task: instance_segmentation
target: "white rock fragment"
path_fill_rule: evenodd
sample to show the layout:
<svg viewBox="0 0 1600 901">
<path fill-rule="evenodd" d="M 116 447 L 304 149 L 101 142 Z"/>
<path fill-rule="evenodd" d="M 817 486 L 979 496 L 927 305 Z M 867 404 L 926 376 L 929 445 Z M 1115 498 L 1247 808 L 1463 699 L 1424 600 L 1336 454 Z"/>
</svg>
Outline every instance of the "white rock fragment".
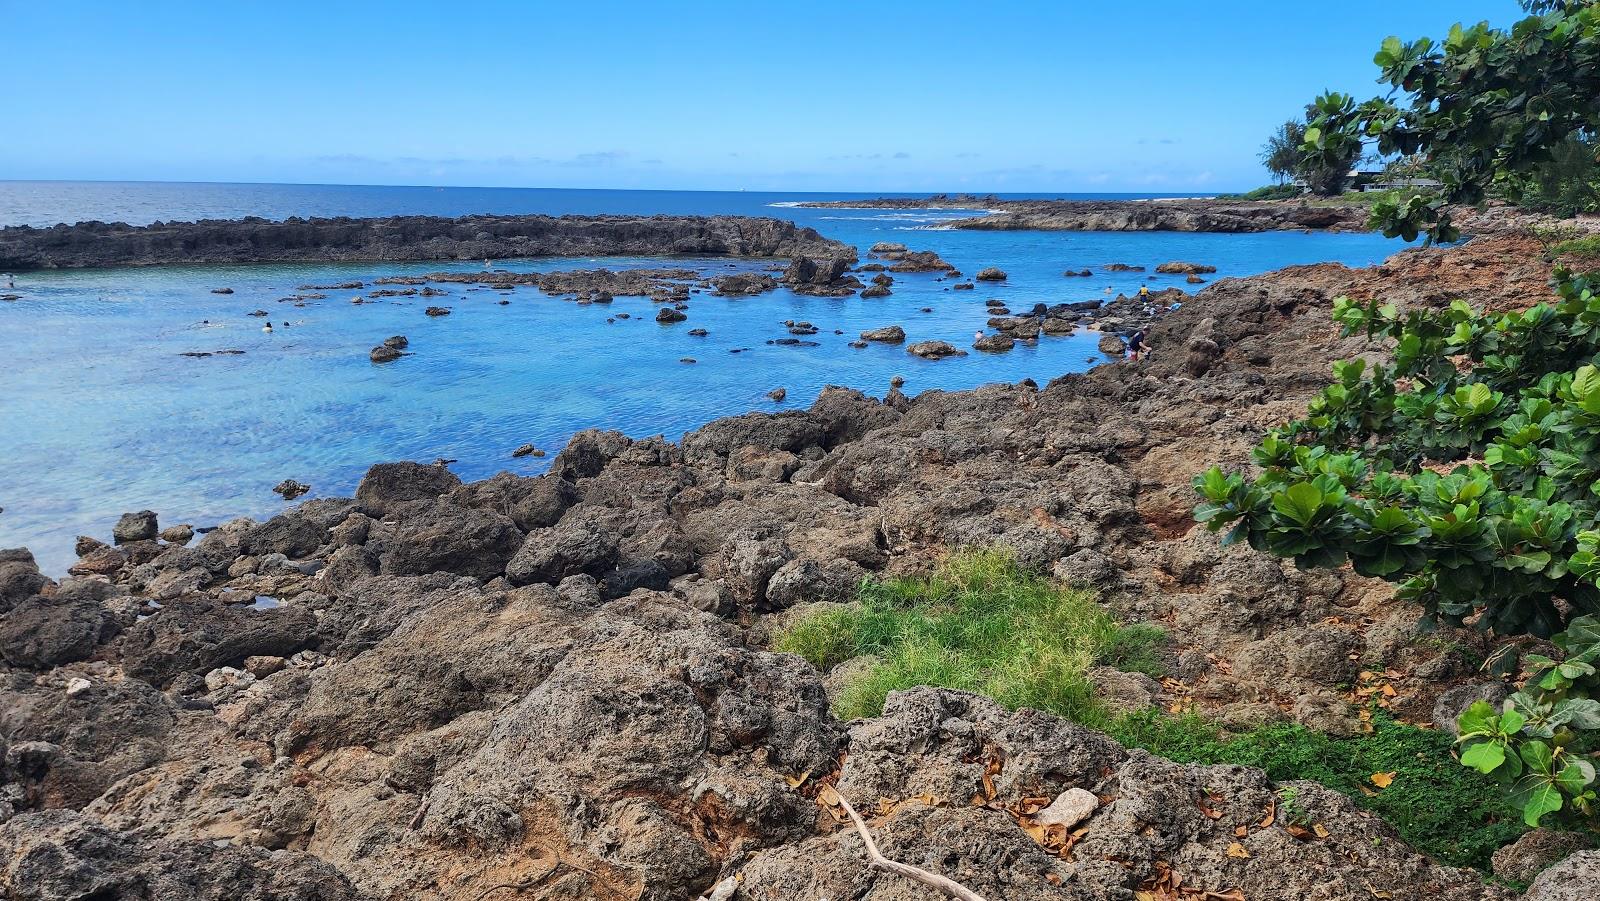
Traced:
<svg viewBox="0 0 1600 901">
<path fill-rule="evenodd" d="M 217 691 L 226 687 L 235 686 L 242 687 L 247 686 L 256 681 L 256 677 L 248 672 L 229 666 L 224 666 L 212 670 L 206 674 L 205 681 L 208 691 Z"/>
<path fill-rule="evenodd" d="M 1034 820 L 1042 826 L 1059 825 L 1070 830 L 1092 815 L 1099 805 L 1099 800 L 1094 794 L 1081 788 L 1070 788 L 1060 793 L 1051 804 L 1034 815 Z"/>
<path fill-rule="evenodd" d="M 75 696 L 87 690 L 92 687 L 92 683 L 88 680 L 80 677 L 75 677 L 68 681 L 66 688 L 66 694 L 69 696 Z"/>
</svg>

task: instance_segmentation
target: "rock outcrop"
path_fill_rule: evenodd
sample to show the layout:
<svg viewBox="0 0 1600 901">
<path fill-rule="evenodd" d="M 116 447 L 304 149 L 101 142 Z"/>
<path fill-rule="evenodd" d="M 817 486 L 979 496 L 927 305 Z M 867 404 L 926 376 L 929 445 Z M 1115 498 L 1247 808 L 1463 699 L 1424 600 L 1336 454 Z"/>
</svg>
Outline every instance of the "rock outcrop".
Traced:
<svg viewBox="0 0 1600 901">
<path fill-rule="evenodd" d="M 895 198 L 805 203 L 811 207 L 898 209 L 941 208 L 988 210 L 985 215 L 942 223 L 938 227 L 975 230 L 1131 231 L 1249 232 L 1286 229 L 1366 230 L 1367 208 L 1356 204 L 1315 206 L 1299 201 L 1233 201 L 1210 199 L 1190 199 L 1135 201 L 1065 200 L 1005 200 L 985 198 L 935 196 L 926 198 Z"/>
<path fill-rule="evenodd" d="M 159 222 L 143 226 L 96 222 L 40 228 L 21 226 L 0 228 L 0 270 L 204 263 L 491 259 L 543 256 L 705 255 L 788 258 L 805 256 L 855 259 L 855 249 L 784 220 L 732 216 L 479 216 L 453 218 L 414 216 L 361 219 L 345 218 L 206 220 L 195 222 Z"/>
</svg>

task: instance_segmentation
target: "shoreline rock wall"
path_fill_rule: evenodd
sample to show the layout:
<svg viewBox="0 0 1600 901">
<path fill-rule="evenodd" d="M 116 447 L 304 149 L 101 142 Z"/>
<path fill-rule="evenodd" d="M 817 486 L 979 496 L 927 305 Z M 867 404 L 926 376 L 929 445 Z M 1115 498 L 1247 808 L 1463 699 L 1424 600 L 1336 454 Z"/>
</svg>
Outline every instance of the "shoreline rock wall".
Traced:
<svg viewBox="0 0 1600 901">
<path fill-rule="evenodd" d="M 986 215 L 941 223 L 941 228 L 979 230 L 1248 232 L 1308 229 L 1366 231 L 1367 209 L 1357 206 L 1314 206 L 1296 201 L 1271 201 L 1261 202 L 1196 199 L 1138 201 L 1060 200 L 1002 200 L 994 197 L 936 196 L 927 198 L 882 198 L 865 200 L 812 202 L 802 206 L 831 208 L 908 209 L 933 208 L 989 210 Z"/>
<path fill-rule="evenodd" d="M 452 217 L 411 216 L 360 219 L 344 218 L 207 220 L 132 226 L 121 223 L 84 222 L 45 228 L 22 226 L 0 228 L 0 271 L 179 264 L 222 264 L 276 262 L 341 262 L 499 259 L 546 256 L 722 256 L 792 258 L 856 258 L 856 249 L 786 220 L 732 216 L 480 216 Z"/>
</svg>

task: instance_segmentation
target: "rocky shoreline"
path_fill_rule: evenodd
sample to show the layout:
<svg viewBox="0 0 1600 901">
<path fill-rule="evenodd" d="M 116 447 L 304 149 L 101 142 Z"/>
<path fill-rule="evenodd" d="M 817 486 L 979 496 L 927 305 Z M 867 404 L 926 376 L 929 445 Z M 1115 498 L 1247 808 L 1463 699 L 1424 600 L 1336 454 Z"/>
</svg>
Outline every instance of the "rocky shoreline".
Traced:
<svg viewBox="0 0 1600 901">
<path fill-rule="evenodd" d="M 1308 229 L 1347 231 L 1366 231 L 1367 210 L 1360 206 L 1315 206 L 1299 201 L 1230 201 L 1205 198 L 1139 201 L 1072 200 L 1005 200 L 993 197 L 935 195 L 921 198 L 881 198 L 862 200 L 806 202 L 801 207 L 855 209 L 986 209 L 985 215 L 939 223 L 938 228 L 974 230 L 1117 231 L 1172 231 L 1232 233 Z"/>
<path fill-rule="evenodd" d="M 1291 783 L 1301 808 L 1329 834 L 1297 839 L 1270 815 L 1278 788 L 1253 769 L 1172 764 L 1042 713 L 1009 713 L 974 695 L 927 689 L 894 695 L 882 717 L 842 724 L 827 712 L 826 673 L 763 648 L 775 614 L 849 599 L 864 576 L 922 570 L 953 546 L 1007 546 L 1022 563 L 1096 589 L 1122 621 L 1161 624 L 1175 639 L 1166 683 L 1101 672 L 1122 707 L 1183 706 L 1239 728 L 1288 720 L 1340 735 L 1361 730 L 1356 687 L 1370 668 L 1382 672 L 1395 716 L 1440 722 L 1474 685 L 1481 635 L 1423 636 L 1387 586 L 1338 571 L 1306 572 L 1241 547 L 1225 549 L 1191 521 L 1189 478 L 1211 463 L 1242 467 L 1262 430 L 1291 416 L 1328 380 L 1328 362 L 1364 348 L 1338 337 L 1327 316 L 1336 295 L 1438 307 L 1458 297 L 1509 308 L 1545 298 L 1548 267 L 1532 239 L 1504 233 L 1453 248 L 1407 251 L 1370 270 L 1323 264 L 1214 283 L 1149 325 L 1153 357 L 1051 382 L 879 397 L 829 388 L 809 410 L 718 419 L 674 442 L 590 430 L 576 435 L 544 475 L 463 483 L 443 466 L 403 462 L 373 466 L 352 498 L 313 498 L 268 521 L 230 520 L 194 541 L 143 513 L 123 518 L 110 543 L 84 538 L 70 579 L 45 579 L 25 551 L 0 551 L 1 862 L 11 893 L 28 898 L 111 897 L 135 885 L 180 897 L 481 899 L 486 897 L 692 899 L 739 872 L 742 898 L 922 898 L 912 884 L 866 870 L 861 843 L 826 804 L 825 783 L 866 807 L 886 855 L 935 868 L 991 899 L 1128 899 L 1176 884 L 1218 897 L 1501 901 L 1517 893 L 1423 859 L 1348 798 L 1311 783 Z M 1077 791 L 1098 801 L 1066 847 L 1029 836 L 1014 811 Z M 1552 901 L 1595 872 L 1573 857 L 1563 882 L 1539 880 L 1525 898 Z M 807 272 L 821 288 L 844 272 Z"/>
<path fill-rule="evenodd" d="M 87 222 L 43 228 L 20 226 L 0 228 L 0 271 L 181 264 L 467 260 L 554 256 L 726 256 L 760 258 L 839 258 L 853 263 L 855 249 L 785 220 L 739 216 L 480 216 L 454 218 L 415 216 L 355 219 L 345 218 L 206 220 L 133 226 L 122 223 Z"/>
</svg>

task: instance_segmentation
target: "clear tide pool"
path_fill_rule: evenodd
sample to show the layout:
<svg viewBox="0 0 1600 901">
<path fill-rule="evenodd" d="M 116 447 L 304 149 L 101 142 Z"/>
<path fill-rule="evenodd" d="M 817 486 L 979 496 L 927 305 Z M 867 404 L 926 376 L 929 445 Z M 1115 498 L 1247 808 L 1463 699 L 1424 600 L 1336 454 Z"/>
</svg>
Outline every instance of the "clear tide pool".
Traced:
<svg viewBox="0 0 1600 901">
<path fill-rule="evenodd" d="M 746 411 L 807 407 L 825 384 L 848 385 L 881 396 L 893 375 L 903 375 L 908 393 L 1033 378 L 1041 382 L 1103 361 L 1092 336 L 1045 339 L 1005 354 L 927 362 L 887 345 L 854 350 L 846 344 L 867 328 L 900 323 L 912 341 L 937 338 L 966 349 L 987 318 L 984 301 L 999 296 L 1013 309 L 1135 290 L 1147 275 L 1103 273 L 1097 268 L 1114 261 L 1149 267 L 1174 258 L 1218 266 L 1217 279 L 1314 261 L 1371 265 L 1402 247 L 1377 235 L 1282 232 L 1234 236 L 1183 233 L 962 232 L 934 230 L 952 211 L 818 210 L 772 205 L 811 198 L 802 194 L 355 188 L 333 186 L 55 186 L 0 182 L 0 224 L 90 218 L 142 221 L 250 215 L 383 215 L 403 212 L 733 213 L 787 217 L 865 250 L 875 241 L 934 250 L 969 274 L 998 265 L 1010 275 L 1005 284 L 952 293 L 949 281 L 930 274 L 898 275 L 890 298 L 806 298 L 781 290 L 752 298 L 693 297 L 687 322 L 659 326 L 646 298 L 618 298 L 611 306 L 583 306 L 521 287 L 498 306 L 501 294 L 451 283 L 446 297 L 349 301 L 374 289 L 370 282 L 386 275 L 483 268 L 439 263 L 157 268 L 17 274 L 18 301 L 0 303 L 0 547 L 30 546 L 48 572 L 60 575 L 72 561 L 73 536 L 106 536 L 121 511 L 153 508 L 164 523 L 207 526 L 234 515 L 268 516 L 285 505 L 270 489 L 285 477 L 313 485 L 313 495 L 348 494 L 373 461 L 457 459 L 462 478 L 482 478 L 501 470 L 541 472 L 550 457 L 513 459 L 510 451 L 526 442 L 554 454 L 576 430 L 597 427 L 673 439 L 711 419 Z M 711 273 L 763 268 L 749 260 L 543 259 L 494 263 L 516 271 L 672 265 Z M 369 282 L 366 290 L 323 291 L 327 298 L 300 308 L 281 300 L 306 283 Z M 787 335 L 784 320 L 806 320 L 820 328 L 817 348 L 766 344 Z M 413 355 L 374 366 L 367 350 L 389 335 L 406 334 Z M 1093 278 L 1063 278 L 1063 269 L 1096 268 Z M 183 353 L 240 350 L 242 354 L 192 358 Z M 452 315 L 428 318 L 429 304 L 452 307 Z M 1181 276 L 1158 276 L 1151 284 L 1185 286 Z M 273 333 L 248 313 L 267 309 Z M 765 394 L 779 386 L 788 398 L 775 404 Z"/>
</svg>

